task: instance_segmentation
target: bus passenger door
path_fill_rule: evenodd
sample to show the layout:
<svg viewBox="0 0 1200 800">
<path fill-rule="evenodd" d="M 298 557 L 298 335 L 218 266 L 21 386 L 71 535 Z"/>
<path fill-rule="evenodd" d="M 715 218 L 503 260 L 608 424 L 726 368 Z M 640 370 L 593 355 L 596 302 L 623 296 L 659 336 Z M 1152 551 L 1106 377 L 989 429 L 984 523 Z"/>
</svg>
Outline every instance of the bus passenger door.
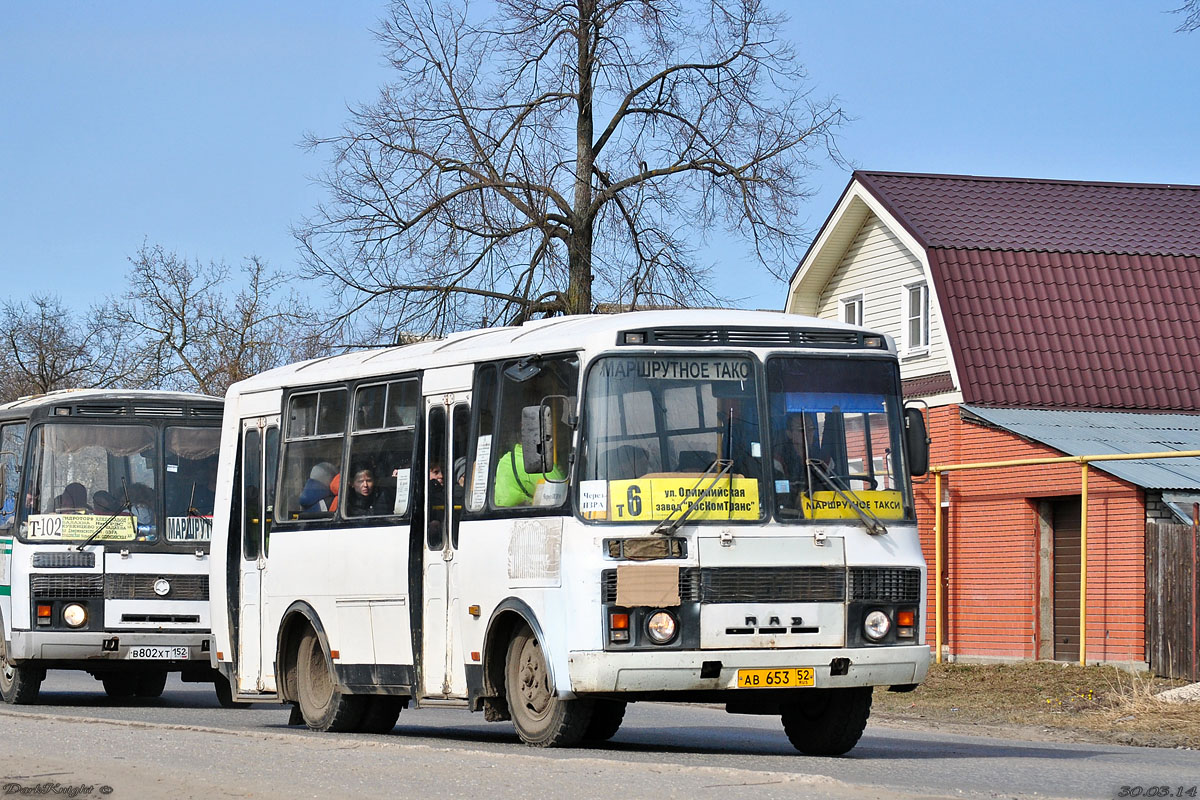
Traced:
<svg viewBox="0 0 1200 800">
<path fill-rule="evenodd" d="M 258 693 L 273 690 L 274 633 L 265 628 L 266 617 L 264 585 L 265 581 L 270 528 L 272 520 L 279 445 L 279 425 L 277 417 L 242 420 L 242 512 L 239 595 L 239 632 L 237 644 L 237 693 Z"/>
<path fill-rule="evenodd" d="M 423 610 L 421 666 L 421 694 L 424 698 L 466 698 L 465 658 L 459 621 L 460 589 L 457 578 L 458 518 L 462 508 L 463 488 L 457 481 L 456 461 L 465 456 L 469 419 L 469 393 L 459 393 L 426 399 L 425 481 L 425 521 L 423 567 Z"/>
</svg>

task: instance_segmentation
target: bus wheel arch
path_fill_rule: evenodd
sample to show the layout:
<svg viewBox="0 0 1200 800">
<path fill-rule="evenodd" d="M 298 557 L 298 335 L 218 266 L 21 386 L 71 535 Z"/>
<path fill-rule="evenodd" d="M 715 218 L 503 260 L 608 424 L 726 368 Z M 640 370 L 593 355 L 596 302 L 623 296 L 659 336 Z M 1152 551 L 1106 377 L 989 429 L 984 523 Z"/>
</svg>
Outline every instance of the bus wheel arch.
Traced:
<svg viewBox="0 0 1200 800">
<path fill-rule="evenodd" d="M 503 707 L 505 696 L 505 671 L 507 655 L 510 643 L 522 628 L 528 628 L 541 641 L 543 637 L 541 628 L 533 611 L 527 604 L 517 598 L 507 598 L 493 612 L 485 635 L 483 656 L 484 678 L 484 693 L 486 697 L 498 698 Z M 547 664 L 553 686 L 553 665 Z M 502 719 L 508 719 L 506 708 Z"/>
<path fill-rule="evenodd" d="M 298 702 L 296 678 L 297 658 L 300 642 L 306 631 L 314 631 L 326 653 L 330 648 L 323 626 L 317 613 L 310 605 L 302 601 L 297 601 L 290 606 L 283 616 L 277 636 L 277 688 L 280 701 Z"/>
</svg>

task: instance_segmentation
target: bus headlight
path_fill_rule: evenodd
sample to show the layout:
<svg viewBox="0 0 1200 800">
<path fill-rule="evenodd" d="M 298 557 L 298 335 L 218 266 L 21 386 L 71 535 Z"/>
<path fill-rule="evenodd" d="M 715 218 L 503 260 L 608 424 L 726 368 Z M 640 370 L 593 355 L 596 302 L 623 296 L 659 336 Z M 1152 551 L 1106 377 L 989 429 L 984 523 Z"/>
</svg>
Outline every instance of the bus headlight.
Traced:
<svg viewBox="0 0 1200 800">
<path fill-rule="evenodd" d="M 677 631 L 677 622 L 673 615 L 667 611 L 659 610 L 650 615 L 646 623 L 647 634 L 652 641 L 657 644 L 666 644 L 675 638 Z"/>
<path fill-rule="evenodd" d="M 891 621 L 887 614 L 879 610 L 875 610 L 868 613 L 864 620 L 864 633 L 871 641 L 878 641 L 882 639 L 887 635 L 891 628 Z"/>
<path fill-rule="evenodd" d="M 86 610 L 81 604 L 73 603 L 66 606 L 63 611 L 63 620 L 69 627 L 78 628 L 86 624 L 88 615 Z"/>
</svg>

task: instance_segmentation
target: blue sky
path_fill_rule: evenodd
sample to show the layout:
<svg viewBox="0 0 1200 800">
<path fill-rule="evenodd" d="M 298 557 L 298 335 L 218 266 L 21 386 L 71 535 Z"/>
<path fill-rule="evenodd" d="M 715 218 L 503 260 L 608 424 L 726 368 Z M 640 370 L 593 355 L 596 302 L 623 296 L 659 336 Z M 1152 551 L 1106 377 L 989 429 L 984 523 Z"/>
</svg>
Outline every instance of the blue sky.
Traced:
<svg viewBox="0 0 1200 800">
<path fill-rule="evenodd" d="M 252 253 L 285 270 L 298 261 L 290 228 L 323 198 L 310 178 L 322 170 L 320 157 L 297 146 L 305 132 L 335 133 L 345 121 L 347 104 L 370 100 L 389 75 L 369 29 L 384 10 L 384 0 L 260 0 L 181 2 L 18 0 L 0 6 L 0 271 L 9 297 L 53 292 L 78 309 L 119 290 L 131 256 L 145 240 L 194 259 L 235 263 Z M 854 119 L 841 136 L 842 154 L 864 169 L 1117 181 L 1200 184 L 1200 33 L 1176 34 L 1175 0 L 954 2 L 799 1 L 780 4 L 792 17 L 788 30 L 819 94 L 836 94 Z M 747 308 L 781 308 L 786 288 L 761 270 L 748 272 L 749 254 L 735 242 L 708 251 L 716 263 L 717 290 Z M 831 210 L 850 175 L 831 165 L 814 174 L 806 224 L 814 231 Z"/>
</svg>

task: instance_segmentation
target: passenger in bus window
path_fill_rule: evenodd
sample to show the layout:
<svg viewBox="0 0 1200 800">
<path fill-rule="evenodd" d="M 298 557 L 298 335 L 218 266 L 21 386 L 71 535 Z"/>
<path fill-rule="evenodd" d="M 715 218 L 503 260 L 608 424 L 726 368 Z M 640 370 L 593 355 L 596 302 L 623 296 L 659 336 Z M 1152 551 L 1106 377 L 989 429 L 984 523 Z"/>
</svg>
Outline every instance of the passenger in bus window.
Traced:
<svg viewBox="0 0 1200 800">
<path fill-rule="evenodd" d="M 318 462 L 310 472 L 310 477 L 306 482 L 298 498 L 302 512 L 327 512 L 332 510 L 330 505 L 335 495 L 331 490 L 330 485 L 336 473 L 334 466 L 328 462 Z"/>
<path fill-rule="evenodd" d="M 454 484 L 452 487 L 452 492 L 456 508 L 461 506 L 465 492 L 466 462 L 466 458 L 461 456 L 454 461 Z"/>
<path fill-rule="evenodd" d="M 123 505 L 119 499 L 110 492 L 103 490 L 99 490 L 93 494 L 93 507 L 97 514 L 108 515 L 115 514 L 123 510 Z"/>
<path fill-rule="evenodd" d="M 135 483 L 128 486 L 127 493 L 131 512 L 136 519 L 138 541 L 154 542 L 157 538 L 153 507 L 156 502 L 156 495 L 153 489 L 143 483 Z"/>
<path fill-rule="evenodd" d="M 376 483 L 374 473 L 370 467 L 362 466 L 351 471 L 352 481 L 347 501 L 347 516 L 377 516 L 389 514 L 391 510 L 391 504 L 386 502 L 380 487 Z"/>
<path fill-rule="evenodd" d="M 63 493 L 55 498 L 54 511 L 68 511 L 87 510 L 87 489 L 79 482 L 70 482 L 64 489 Z"/>
<path fill-rule="evenodd" d="M 433 461 L 430 466 L 429 475 L 428 495 L 430 508 L 435 509 L 439 509 L 444 508 L 445 502 L 444 467 L 440 461 Z"/>
<path fill-rule="evenodd" d="M 329 488 L 333 498 L 329 502 L 329 506 L 328 511 L 331 513 L 336 512 L 339 502 L 341 490 L 341 473 L 339 472 L 330 480 Z"/>
<path fill-rule="evenodd" d="M 808 490 L 808 468 L 807 459 L 812 458 L 824 464 L 827 460 L 825 454 L 812 443 L 816 435 L 815 421 L 806 420 L 803 413 L 796 412 L 787 414 L 787 426 L 784 433 L 785 441 L 777 447 L 774 456 L 775 467 L 778 473 L 789 482 L 791 493 Z"/>
</svg>

